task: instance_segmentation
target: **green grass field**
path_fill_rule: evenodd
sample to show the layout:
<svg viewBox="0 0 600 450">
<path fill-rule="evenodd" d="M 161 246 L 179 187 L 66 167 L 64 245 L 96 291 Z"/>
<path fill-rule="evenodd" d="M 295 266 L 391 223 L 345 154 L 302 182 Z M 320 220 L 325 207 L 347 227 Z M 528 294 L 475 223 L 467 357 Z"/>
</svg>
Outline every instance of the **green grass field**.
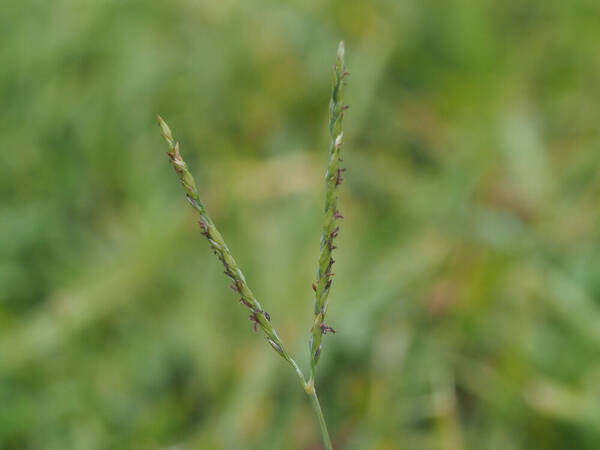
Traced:
<svg viewBox="0 0 600 450">
<path fill-rule="evenodd" d="M 256 333 L 201 234 L 169 164 L 155 117 L 160 112 L 176 134 L 205 202 L 255 292 L 303 368 L 308 368 L 308 339 L 313 316 L 313 282 L 319 248 L 328 142 L 327 119 L 332 66 L 338 41 L 345 38 L 348 71 L 344 156 L 347 170 L 339 199 L 343 216 L 327 322 L 338 332 L 328 336 L 318 369 L 320 398 L 337 450 L 426 450 L 599 449 L 600 441 L 600 3 L 596 0 L 467 0 L 223 1 L 5 0 L 0 13 L 0 446 L 1 450 L 125 449 L 206 450 L 318 450 L 321 443 L 309 404 L 293 373 Z"/>
</svg>

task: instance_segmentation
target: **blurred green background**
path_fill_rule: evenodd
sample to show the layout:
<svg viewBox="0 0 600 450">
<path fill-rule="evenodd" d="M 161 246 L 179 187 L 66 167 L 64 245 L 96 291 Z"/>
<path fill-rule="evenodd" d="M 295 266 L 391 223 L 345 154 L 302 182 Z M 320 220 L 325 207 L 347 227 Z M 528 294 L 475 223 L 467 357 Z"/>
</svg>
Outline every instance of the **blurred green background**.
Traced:
<svg viewBox="0 0 600 450">
<path fill-rule="evenodd" d="M 340 197 L 343 220 L 328 321 L 339 333 L 326 338 L 317 387 L 337 449 L 599 449 L 600 443 L 600 36 L 598 0 L 491 1 L 467 0 L 196 1 L 4 0 L 0 20 L 0 449 L 320 449 L 320 441 L 310 406 L 293 373 L 256 333 L 201 235 L 168 160 L 155 118 L 159 112 L 169 123 L 198 182 L 206 204 L 258 296 L 301 365 L 306 367 L 327 152 L 327 113 L 332 67 L 338 40 L 346 39 L 348 71 L 345 160 L 348 170 Z"/>
</svg>

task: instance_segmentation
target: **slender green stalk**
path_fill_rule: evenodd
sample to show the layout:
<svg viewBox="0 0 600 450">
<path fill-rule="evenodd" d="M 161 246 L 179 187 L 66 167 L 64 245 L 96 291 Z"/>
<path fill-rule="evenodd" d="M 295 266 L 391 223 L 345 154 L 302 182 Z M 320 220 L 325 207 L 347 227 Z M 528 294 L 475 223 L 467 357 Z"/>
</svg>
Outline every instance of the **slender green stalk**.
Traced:
<svg viewBox="0 0 600 450">
<path fill-rule="evenodd" d="M 322 438 L 323 442 L 325 446 L 326 450 L 334 450 L 331 442 L 326 424 L 320 405 L 316 391 L 314 385 L 314 383 L 311 379 L 305 386 L 305 390 L 310 399 L 312 407 L 314 411 L 319 425 Z"/>
<path fill-rule="evenodd" d="M 315 317 L 310 345 L 311 349 L 311 378 L 307 381 L 301 369 L 285 348 L 271 321 L 269 314 L 264 310 L 251 290 L 223 238 L 213 222 L 200 198 L 195 181 L 180 153 L 179 144 L 173 137 L 170 129 L 162 118 L 158 117 L 161 132 L 169 147 L 168 156 L 184 188 L 186 197 L 190 205 L 199 215 L 199 225 L 211 248 L 225 268 L 224 272 L 232 281 L 230 288 L 240 296 L 239 301 L 250 310 L 250 318 L 254 325 L 255 332 L 259 327 L 264 332 L 269 343 L 277 353 L 287 361 L 294 370 L 310 400 L 318 422 L 326 450 L 333 450 L 333 448 L 315 389 L 315 367 L 320 356 L 322 335 L 335 330 L 324 323 L 327 306 L 327 299 L 331 285 L 333 259 L 330 255 L 335 247 L 332 243 L 340 230 L 334 223 L 342 217 L 337 209 L 337 189 L 342 181 L 340 163 L 340 152 L 343 134 L 341 130 L 343 112 L 347 107 L 342 105 L 344 78 L 348 75 L 344 67 L 344 45 L 343 40 L 339 45 L 334 71 L 334 82 L 330 108 L 329 128 L 331 139 L 329 162 L 326 177 L 325 219 L 321 239 L 321 251 L 317 273 L 317 281 L 313 286 L 315 293 Z"/>
<path fill-rule="evenodd" d="M 320 246 L 320 253 L 316 275 L 316 283 L 312 285 L 315 292 L 314 312 L 315 316 L 310 339 L 311 363 L 311 379 L 315 378 L 315 369 L 322 351 L 322 336 L 328 332 L 336 333 L 334 329 L 324 323 L 328 305 L 327 299 L 331 288 L 333 275 L 332 268 L 335 261 L 331 255 L 335 248 L 334 241 L 339 232 L 339 228 L 336 224 L 338 220 L 343 218 L 337 207 L 338 200 L 337 195 L 338 187 L 343 182 L 342 173 L 346 170 L 340 167 L 341 160 L 340 153 L 343 139 L 342 124 L 344 111 L 348 107 L 343 105 L 343 92 L 345 83 L 344 79 L 348 74 L 345 69 L 344 60 L 344 44 L 342 40 L 339 45 L 333 72 L 333 88 L 330 102 L 329 121 L 330 143 L 329 160 L 325 178 L 326 188 L 324 218 Z"/>
</svg>

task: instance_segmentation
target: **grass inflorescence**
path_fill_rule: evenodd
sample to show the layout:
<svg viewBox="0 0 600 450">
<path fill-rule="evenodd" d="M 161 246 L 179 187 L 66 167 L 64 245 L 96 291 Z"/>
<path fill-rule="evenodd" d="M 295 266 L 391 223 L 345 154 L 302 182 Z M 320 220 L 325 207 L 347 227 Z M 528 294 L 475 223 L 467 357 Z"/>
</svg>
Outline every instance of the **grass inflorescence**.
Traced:
<svg viewBox="0 0 600 450">
<path fill-rule="evenodd" d="M 332 268 L 335 262 L 331 254 L 335 248 L 334 242 L 339 232 L 338 221 L 343 218 L 338 208 L 338 189 L 343 180 L 342 175 L 345 169 L 341 167 L 342 160 L 340 153 L 343 141 L 342 120 L 347 106 L 342 104 L 346 73 L 344 62 L 345 51 L 343 40 L 339 45 L 333 72 L 333 87 L 329 110 L 329 130 L 330 138 L 329 159 L 325 178 L 326 186 L 324 217 L 316 279 L 313 288 L 315 293 L 314 312 L 315 316 L 310 339 L 310 355 L 311 367 L 310 376 L 307 380 L 299 366 L 287 350 L 271 322 L 270 315 L 262 307 L 250 288 L 221 234 L 210 217 L 202 201 L 194 178 L 180 153 L 179 143 L 175 140 L 167 123 L 158 115 L 158 120 L 162 134 L 169 148 L 167 155 L 184 189 L 186 198 L 199 217 L 198 223 L 213 252 L 223 265 L 225 275 L 231 279 L 230 287 L 239 297 L 239 302 L 250 310 L 250 316 L 255 331 L 262 330 L 272 348 L 292 366 L 310 400 L 319 424 L 324 445 L 329 450 L 333 449 L 315 388 L 315 369 L 321 355 L 323 334 L 336 333 L 334 329 L 325 323 L 329 295 L 334 274 Z"/>
</svg>

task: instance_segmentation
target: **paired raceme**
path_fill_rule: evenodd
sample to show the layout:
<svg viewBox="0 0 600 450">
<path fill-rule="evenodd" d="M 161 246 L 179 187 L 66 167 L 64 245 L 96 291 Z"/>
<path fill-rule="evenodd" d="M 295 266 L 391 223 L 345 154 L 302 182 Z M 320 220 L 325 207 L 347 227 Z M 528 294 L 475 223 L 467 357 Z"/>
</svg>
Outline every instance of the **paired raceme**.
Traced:
<svg viewBox="0 0 600 450">
<path fill-rule="evenodd" d="M 347 75 L 344 65 L 344 43 L 340 42 L 333 74 L 333 87 L 329 115 L 329 129 L 331 140 L 326 180 L 325 213 L 317 272 L 317 281 L 312 285 L 315 292 L 314 319 L 310 342 L 311 375 L 307 382 L 297 363 L 286 350 L 271 322 L 270 316 L 262 307 L 252 292 L 223 238 L 208 214 L 199 196 L 195 181 L 179 151 L 179 143 L 173 138 L 171 130 L 159 115 L 158 119 L 161 131 L 169 147 L 168 156 L 184 188 L 187 200 L 200 217 L 199 225 L 213 252 L 222 263 L 225 269 L 224 273 L 231 279 L 231 289 L 240 296 L 239 301 L 250 310 L 250 318 L 256 331 L 260 328 L 265 334 L 267 340 L 274 350 L 293 367 L 305 391 L 309 397 L 317 418 L 326 449 L 333 449 L 315 389 L 315 369 L 321 353 L 323 333 L 336 332 L 324 322 L 327 309 L 327 301 L 332 282 L 332 267 L 334 263 L 331 252 L 335 249 L 334 240 L 338 236 L 339 228 L 336 223 L 342 217 L 337 208 L 337 190 L 343 180 L 340 153 L 343 138 L 342 123 L 344 111 L 347 107 L 342 105 L 344 80 Z"/>
</svg>

